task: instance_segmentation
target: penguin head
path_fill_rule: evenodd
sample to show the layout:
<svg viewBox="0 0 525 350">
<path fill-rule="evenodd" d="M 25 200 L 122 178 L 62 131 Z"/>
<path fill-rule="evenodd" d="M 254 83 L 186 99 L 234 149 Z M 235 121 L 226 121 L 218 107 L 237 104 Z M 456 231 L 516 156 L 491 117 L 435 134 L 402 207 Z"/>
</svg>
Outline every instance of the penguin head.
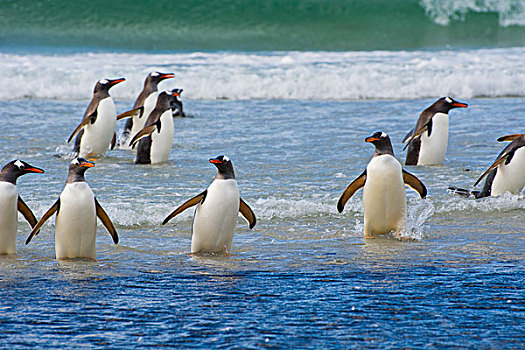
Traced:
<svg viewBox="0 0 525 350">
<path fill-rule="evenodd" d="M 219 155 L 218 157 L 209 159 L 209 162 L 213 164 L 217 167 L 218 171 L 216 178 L 225 179 L 234 179 L 235 177 L 233 167 L 233 165 L 231 161 L 228 157 L 223 155 Z"/>
<path fill-rule="evenodd" d="M 448 97 L 443 97 L 436 101 L 434 105 L 436 106 L 437 110 L 437 112 L 448 113 L 449 110 L 456 108 L 466 108 L 469 106 L 465 103 L 463 103 L 455 100 L 450 97 L 446 96 Z"/>
<path fill-rule="evenodd" d="M 4 166 L 0 172 L 0 181 L 6 181 L 11 183 L 16 184 L 16 181 L 20 176 L 31 173 L 44 173 L 44 170 L 33 166 L 23 161 L 19 160 L 13 160 Z"/>
<path fill-rule="evenodd" d="M 126 78 L 121 78 L 117 79 L 102 79 L 97 82 L 95 86 L 94 91 L 95 94 L 99 92 L 108 92 L 110 88 L 126 80 L 124 79 Z"/>
<path fill-rule="evenodd" d="M 145 83 L 145 85 L 152 85 L 156 87 L 158 83 L 166 79 L 174 78 L 176 76 L 172 73 L 163 73 L 156 71 L 155 72 L 151 72 L 146 78 Z"/>
<path fill-rule="evenodd" d="M 69 173 L 67 181 L 69 183 L 81 181 L 85 181 L 84 176 L 85 171 L 90 168 L 95 166 L 95 164 L 81 157 L 73 159 L 70 163 L 69 168 Z"/>
<path fill-rule="evenodd" d="M 155 109 L 160 109 L 164 111 L 169 109 L 173 107 L 171 106 L 178 101 L 177 100 L 176 93 L 172 91 L 163 91 L 158 95 Z"/>
<path fill-rule="evenodd" d="M 372 135 L 366 138 L 365 137 L 365 142 L 367 142 L 371 143 L 375 146 L 376 150 L 376 155 L 389 154 L 393 156 L 394 156 L 393 147 L 392 149 L 391 141 L 388 135 L 384 132 L 377 132 Z"/>
<path fill-rule="evenodd" d="M 175 88 L 176 89 L 172 89 L 171 92 L 174 97 L 179 97 L 183 91 L 183 89 Z"/>
</svg>

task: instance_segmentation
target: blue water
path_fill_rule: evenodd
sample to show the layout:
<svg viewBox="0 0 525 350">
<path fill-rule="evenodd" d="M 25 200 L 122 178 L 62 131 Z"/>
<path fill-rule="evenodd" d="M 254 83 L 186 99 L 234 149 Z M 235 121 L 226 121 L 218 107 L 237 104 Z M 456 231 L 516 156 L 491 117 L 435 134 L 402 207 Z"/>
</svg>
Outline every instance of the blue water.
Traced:
<svg viewBox="0 0 525 350">
<path fill-rule="evenodd" d="M 452 111 L 449 148 L 444 166 L 410 168 L 430 189 L 427 201 L 407 188 L 409 241 L 400 241 L 392 237 L 364 241 L 361 192 L 351 199 L 342 215 L 336 211 L 336 201 L 349 182 L 362 172 L 374 150 L 363 138 L 380 129 L 390 133 L 398 159 L 403 160 L 401 140 L 430 99 L 386 101 L 216 100 L 188 100 L 184 109 L 194 117 L 175 119 L 176 134 L 169 163 L 156 166 L 136 166 L 129 152 L 116 149 L 85 174 L 98 199 L 117 227 L 121 242 L 114 246 L 102 225 L 98 226 L 97 261 L 55 262 L 52 219 L 27 247 L 23 244 L 30 228 L 21 217 L 17 256 L 0 258 L 0 346 L 8 348 L 139 348 L 159 346 L 217 348 L 321 348 L 423 348 L 522 348 L 525 319 L 523 281 L 525 195 L 509 195 L 477 201 L 456 197 L 446 191 L 448 184 L 470 187 L 504 146 L 495 141 L 498 136 L 521 130 L 524 98 L 507 99 L 468 99 L 469 109 Z M 10 121 L 1 133 L 2 164 L 18 156 L 46 170 L 46 175 L 29 175 L 19 179 L 19 192 L 38 217 L 52 204 L 64 186 L 70 148 L 65 141 L 88 101 L 19 100 L 0 102 L 4 117 Z M 206 160 L 223 152 L 233 160 L 243 199 L 252 207 L 259 221 L 252 231 L 241 217 L 234 240 L 231 257 L 190 257 L 191 209 L 164 226 L 160 225 L 164 217 L 182 202 L 203 190 L 212 180 L 216 170 Z M 131 100 L 116 101 L 119 112 L 132 105 Z"/>
</svg>

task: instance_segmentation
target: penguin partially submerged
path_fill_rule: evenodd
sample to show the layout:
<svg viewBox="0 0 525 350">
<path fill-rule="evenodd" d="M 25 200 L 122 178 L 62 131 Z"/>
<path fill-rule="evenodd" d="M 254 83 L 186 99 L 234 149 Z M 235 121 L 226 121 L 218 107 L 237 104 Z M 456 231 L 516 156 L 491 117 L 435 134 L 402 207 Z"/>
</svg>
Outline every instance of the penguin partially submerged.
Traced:
<svg viewBox="0 0 525 350">
<path fill-rule="evenodd" d="M 20 176 L 31 173 L 44 173 L 44 170 L 40 169 L 20 160 L 13 160 L 4 166 L 0 172 L 0 254 L 14 254 L 16 251 L 16 242 L 18 223 L 18 216 L 17 211 L 20 211 L 33 229 L 37 223 L 37 221 L 32 211 L 26 204 L 18 193 L 16 185 L 17 180 Z"/>
<path fill-rule="evenodd" d="M 417 177 L 402 169 L 401 165 L 395 157 L 389 136 L 383 132 L 377 132 L 364 141 L 371 143 L 375 146 L 375 153 L 364 172 L 359 176 L 348 186 L 340 197 L 337 206 L 338 211 L 342 212 L 347 202 L 359 189 L 363 187 L 364 231 L 365 239 L 378 235 L 394 232 L 400 233 L 405 231 L 407 218 L 406 207 L 405 183 L 417 191 L 422 198 L 426 197 L 427 191 L 426 187 Z"/>
<path fill-rule="evenodd" d="M 499 142 L 511 141 L 498 156 L 492 165 L 479 177 L 474 186 L 478 185 L 482 179 L 486 177 L 484 185 L 481 191 L 474 191 L 452 186 L 447 189 L 455 193 L 465 197 L 473 196 L 477 199 L 489 196 L 494 196 L 501 195 L 507 192 L 514 194 L 519 194 L 525 186 L 525 134 L 513 134 L 500 137 L 496 140 Z"/>
<path fill-rule="evenodd" d="M 26 240 L 26 245 L 30 242 L 45 222 L 56 212 L 55 239 L 55 245 L 56 259 L 65 259 L 80 258 L 95 259 L 96 251 L 95 245 L 96 241 L 97 217 L 100 219 L 110 234 L 115 244 L 119 241 L 117 232 L 112 222 L 94 195 L 84 176 L 86 170 L 96 165 L 82 158 L 76 158 L 70 162 L 68 176 L 65 187 L 59 198 L 37 223 Z"/>
<path fill-rule="evenodd" d="M 197 205 L 194 216 L 192 228 L 192 232 L 191 253 L 216 253 L 230 255 L 234 232 L 237 224 L 238 213 L 240 212 L 248 222 L 250 229 L 254 227 L 256 223 L 256 218 L 251 208 L 240 198 L 238 185 L 234 173 L 232 162 L 228 157 L 221 155 L 208 161 L 217 167 L 218 172 L 214 180 L 205 191 L 185 202 L 166 217 L 162 224 L 165 224 L 174 217 L 190 207 Z"/>
<path fill-rule="evenodd" d="M 405 165 L 439 165 L 443 164 L 448 142 L 449 118 L 448 114 L 451 109 L 458 108 L 468 108 L 467 104 L 455 100 L 449 97 L 442 97 L 421 113 L 416 124 L 415 128 L 410 131 L 403 140 L 403 143 L 407 142 L 403 150 L 408 148 Z"/>
<path fill-rule="evenodd" d="M 109 148 L 113 149 L 116 142 L 116 134 L 115 130 L 116 124 L 116 111 L 114 103 L 109 91 L 112 87 L 126 80 L 123 78 L 111 80 L 109 79 L 103 79 L 97 82 L 94 89 L 94 95 L 85 112 L 82 120 L 69 137 L 68 143 L 76 136 L 73 152 L 80 157 L 94 156 L 93 157 L 103 156 Z"/>
</svg>

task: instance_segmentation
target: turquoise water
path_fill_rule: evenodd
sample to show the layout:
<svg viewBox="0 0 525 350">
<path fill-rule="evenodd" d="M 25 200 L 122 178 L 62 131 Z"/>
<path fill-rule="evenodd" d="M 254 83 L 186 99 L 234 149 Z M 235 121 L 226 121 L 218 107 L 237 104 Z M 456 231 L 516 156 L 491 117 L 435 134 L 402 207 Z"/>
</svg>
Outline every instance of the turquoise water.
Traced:
<svg viewBox="0 0 525 350">
<path fill-rule="evenodd" d="M 226 50 L 260 51 L 293 50 L 307 51 L 312 50 L 335 51 L 362 50 L 394 50 L 427 48 L 504 47 L 525 45 L 525 4 L 520 0 L 439 1 L 425 0 L 360 0 L 356 1 L 334 0 L 284 0 L 262 1 L 236 0 L 230 1 L 204 0 L 175 1 L 167 0 L 145 1 L 109 1 L 96 0 L 81 2 L 47 0 L 43 1 L 20 0 L 0 2 L 0 46 L 17 50 L 34 47 L 54 51 L 66 48 L 77 50 L 125 50 L 146 51 L 203 50 L 207 51 Z"/>
</svg>

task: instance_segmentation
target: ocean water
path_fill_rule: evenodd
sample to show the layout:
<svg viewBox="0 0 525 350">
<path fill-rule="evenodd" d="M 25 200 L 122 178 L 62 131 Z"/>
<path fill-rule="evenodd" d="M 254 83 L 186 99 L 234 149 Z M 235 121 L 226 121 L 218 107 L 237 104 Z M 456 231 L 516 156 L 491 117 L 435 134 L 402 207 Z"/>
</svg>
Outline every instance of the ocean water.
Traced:
<svg viewBox="0 0 525 350">
<path fill-rule="evenodd" d="M 525 3 L 521 0 L 497 1 L 244 1 L 144 1 L 108 2 L 20 1 L 0 2 L 0 120 L 0 165 L 18 157 L 47 171 L 42 175 L 27 175 L 18 180 L 19 193 L 39 218 L 62 192 L 72 154 L 66 139 L 79 122 L 98 79 L 124 77 L 127 81 L 111 89 L 119 113 L 130 109 L 146 74 L 154 70 L 174 72 L 177 78 L 160 83 L 160 89 L 183 88 L 182 100 L 188 117 L 175 119 L 175 138 L 168 163 L 153 166 L 135 165 L 130 151 L 112 150 L 85 174 L 87 180 L 117 228 L 121 241 L 115 246 L 102 225 L 97 226 L 97 260 L 57 262 L 54 258 L 54 218 L 49 220 L 29 245 L 23 244 L 31 228 L 19 215 L 18 253 L 13 256 L 0 256 L 0 347 L 12 349 L 41 348 L 266 348 L 524 348 L 525 301 L 524 284 L 525 194 L 471 200 L 455 196 L 445 190 L 450 185 L 470 188 L 505 145 L 495 140 L 505 134 L 522 133 L 525 110 Z M 443 166 L 405 168 L 426 183 L 429 194 L 425 201 L 407 187 L 408 227 L 405 241 L 392 237 L 363 240 L 362 192 L 360 190 L 339 214 L 335 203 L 348 184 L 364 170 L 375 149 L 363 139 L 378 130 L 389 133 L 398 159 L 404 161 L 401 141 L 423 109 L 445 94 L 469 104 L 469 108 L 451 111 L 448 152 Z M 217 170 L 207 160 L 222 153 L 232 158 L 242 197 L 258 216 L 254 230 L 240 216 L 230 257 L 189 256 L 193 210 L 188 210 L 163 227 L 160 222 L 181 203 L 208 187 Z"/>
</svg>

